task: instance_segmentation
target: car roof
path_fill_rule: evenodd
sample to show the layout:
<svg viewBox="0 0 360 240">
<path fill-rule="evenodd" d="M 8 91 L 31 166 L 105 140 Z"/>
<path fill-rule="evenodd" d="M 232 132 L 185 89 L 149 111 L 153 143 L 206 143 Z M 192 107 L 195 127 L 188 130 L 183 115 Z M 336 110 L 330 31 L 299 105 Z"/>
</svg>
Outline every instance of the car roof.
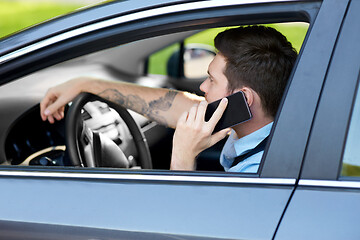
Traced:
<svg viewBox="0 0 360 240">
<path fill-rule="evenodd" d="M 94 23 L 103 21 L 112 18 L 117 17 L 131 13 L 156 8 L 191 2 L 225 2 L 222 0 L 148 0 L 144 1 L 130 0 L 125 0 L 121 1 L 115 1 L 86 8 L 82 8 L 72 13 L 55 18 L 16 33 L 0 40 L 0 56 L 4 55 L 10 52 L 55 35 Z M 262 0 L 247 0 L 239 3 L 237 0 L 230 0 L 226 2 L 232 2 L 237 5 L 242 4 L 253 4 L 266 2 L 268 4 L 279 2 L 296 2 L 301 0 L 270 0 L 266 1 Z"/>
<path fill-rule="evenodd" d="M 0 42 L 0 56 L 11 51 L 40 40 L 83 26 L 115 17 L 138 11 L 181 3 L 194 2 L 187 0 L 158 0 L 134 1 L 126 0 L 124 1 L 115 1 L 86 8 L 81 8 L 69 14 L 61 16 L 31 27 L 4 38 Z"/>
</svg>

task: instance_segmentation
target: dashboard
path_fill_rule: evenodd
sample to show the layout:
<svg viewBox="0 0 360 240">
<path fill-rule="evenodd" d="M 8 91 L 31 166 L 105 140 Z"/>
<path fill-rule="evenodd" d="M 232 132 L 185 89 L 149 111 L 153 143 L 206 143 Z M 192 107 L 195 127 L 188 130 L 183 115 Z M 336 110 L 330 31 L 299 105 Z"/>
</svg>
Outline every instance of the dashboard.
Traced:
<svg viewBox="0 0 360 240">
<path fill-rule="evenodd" d="M 6 165 L 18 165 L 27 166 L 31 165 L 54 166 L 71 166 L 66 150 L 65 132 L 65 120 L 57 121 L 53 124 L 42 120 L 39 113 L 40 108 L 38 104 L 31 108 L 15 120 L 9 130 L 5 142 Z M 101 133 L 115 142 L 121 149 L 129 159 L 135 159 L 136 163 L 137 152 L 132 141 L 132 137 L 126 125 L 117 112 L 102 102 L 97 101 L 87 103 L 82 112 L 82 118 L 88 128 Z M 154 167 L 158 169 L 168 169 L 169 165 L 171 149 L 172 130 L 157 124 L 134 112 L 129 111 L 132 116 L 141 128 L 148 142 L 153 161 Z"/>
</svg>

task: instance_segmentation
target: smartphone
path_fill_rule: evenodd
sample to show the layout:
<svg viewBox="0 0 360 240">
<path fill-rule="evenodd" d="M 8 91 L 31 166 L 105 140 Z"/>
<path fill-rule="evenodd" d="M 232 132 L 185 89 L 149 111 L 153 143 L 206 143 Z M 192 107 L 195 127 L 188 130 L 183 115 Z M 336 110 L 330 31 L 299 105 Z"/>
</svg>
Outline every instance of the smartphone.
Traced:
<svg viewBox="0 0 360 240">
<path fill-rule="evenodd" d="M 242 91 L 240 91 L 227 97 L 228 101 L 228 104 L 221 118 L 215 127 L 214 132 L 216 132 L 229 127 L 232 127 L 243 122 L 250 120 L 252 116 L 244 94 Z M 205 113 L 205 120 L 208 121 L 211 117 L 217 108 L 221 100 L 221 99 L 209 104 Z"/>
</svg>

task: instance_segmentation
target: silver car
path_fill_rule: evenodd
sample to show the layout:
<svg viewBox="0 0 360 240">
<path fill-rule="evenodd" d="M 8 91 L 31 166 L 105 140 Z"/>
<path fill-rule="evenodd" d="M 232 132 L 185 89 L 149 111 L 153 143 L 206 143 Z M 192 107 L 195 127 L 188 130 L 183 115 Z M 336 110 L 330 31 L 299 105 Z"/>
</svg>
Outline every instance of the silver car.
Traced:
<svg viewBox="0 0 360 240">
<path fill-rule="evenodd" d="M 360 199 L 360 110 L 359 83 L 360 1 L 354 0 L 232 0 L 184 1 L 156 0 L 140 1 L 133 0 L 110 2 L 61 17 L 0 40 L 0 239 L 192 239 L 359 239 Z M 198 34 L 210 34 L 205 39 L 214 39 L 212 34 L 220 28 L 251 24 L 272 24 L 281 30 L 289 29 L 299 37 L 299 55 L 289 80 L 259 171 L 255 174 L 226 173 L 219 168 L 218 159 L 221 144 L 201 153 L 197 172 L 169 171 L 172 130 L 157 124 L 135 113 L 101 101 L 92 96 L 82 96 L 68 106 L 66 120 L 51 124 L 41 121 L 39 103 L 48 88 L 73 78 L 84 75 L 157 87 L 164 87 L 196 92 L 200 83 L 204 80 L 203 67 L 214 54 L 210 44 L 195 40 Z M 115 144 L 128 162 L 126 166 L 117 165 L 102 147 Z M 104 162 L 92 165 L 82 159 L 97 149 Z M 101 131 L 106 139 L 91 138 Z M 297 26 L 306 26 L 303 35 L 297 33 L 303 31 Z"/>
</svg>

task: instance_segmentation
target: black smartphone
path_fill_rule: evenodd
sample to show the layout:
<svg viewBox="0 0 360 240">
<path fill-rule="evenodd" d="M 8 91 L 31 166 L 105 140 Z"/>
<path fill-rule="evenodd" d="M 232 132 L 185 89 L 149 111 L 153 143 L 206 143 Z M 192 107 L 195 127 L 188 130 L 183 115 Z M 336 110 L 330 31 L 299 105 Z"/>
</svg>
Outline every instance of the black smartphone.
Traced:
<svg viewBox="0 0 360 240">
<path fill-rule="evenodd" d="M 244 94 L 242 91 L 240 91 L 227 97 L 228 101 L 228 104 L 221 118 L 215 127 L 214 132 L 216 132 L 226 128 L 231 127 L 251 119 L 252 115 L 251 113 Z M 205 113 L 205 120 L 208 121 L 211 117 L 217 108 L 221 100 L 221 99 L 209 104 Z"/>
</svg>

